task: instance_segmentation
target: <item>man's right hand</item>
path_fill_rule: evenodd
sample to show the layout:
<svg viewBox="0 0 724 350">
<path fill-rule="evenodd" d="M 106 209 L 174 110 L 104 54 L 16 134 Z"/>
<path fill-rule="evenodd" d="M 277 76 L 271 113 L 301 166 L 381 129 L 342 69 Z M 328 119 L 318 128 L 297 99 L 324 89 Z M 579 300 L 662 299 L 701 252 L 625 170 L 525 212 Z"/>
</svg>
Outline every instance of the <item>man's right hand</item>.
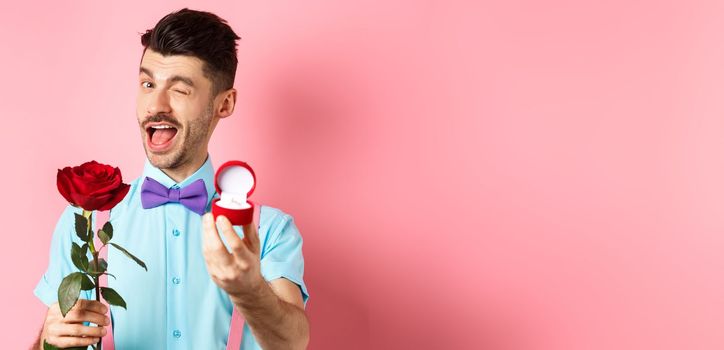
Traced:
<svg viewBox="0 0 724 350">
<path fill-rule="evenodd" d="M 63 318 L 58 303 L 54 303 L 49 309 L 45 320 L 42 339 L 40 344 L 42 350 L 42 340 L 44 339 L 50 344 L 60 348 L 64 348 L 78 346 L 86 346 L 97 343 L 107 332 L 106 326 L 110 324 L 110 319 L 105 315 L 109 309 L 100 302 L 95 300 L 79 299 L 73 307 Z M 89 322 L 97 324 L 99 326 L 85 326 L 82 322 Z"/>
</svg>

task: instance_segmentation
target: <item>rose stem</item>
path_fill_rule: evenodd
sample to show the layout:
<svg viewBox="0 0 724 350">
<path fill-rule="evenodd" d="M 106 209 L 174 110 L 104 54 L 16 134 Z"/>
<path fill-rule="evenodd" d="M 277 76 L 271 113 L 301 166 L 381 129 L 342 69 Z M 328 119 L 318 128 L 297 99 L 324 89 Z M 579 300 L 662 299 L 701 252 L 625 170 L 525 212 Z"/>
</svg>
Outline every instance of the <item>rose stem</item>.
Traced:
<svg viewBox="0 0 724 350">
<path fill-rule="evenodd" d="M 93 240 L 89 240 L 89 246 L 91 250 L 93 257 L 93 262 L 96 271 L 99 271 L 99 260 L 98 258 L 99 252 L 95 250 L 94 243 L 93 245 Z M 100 294 L 99 277 L 94 276 L 93 278 L 95 286 L 96 301 L 100 301 Z M 92 211 L 90 211 L 88 218 L 88 225 L 89 231 L 88 235 L 89 239 L 93 231 L 92 222 Z M 97 350 L 102 350 L 102 337 L 100 337 L 98 343 Z"/>
</svg>

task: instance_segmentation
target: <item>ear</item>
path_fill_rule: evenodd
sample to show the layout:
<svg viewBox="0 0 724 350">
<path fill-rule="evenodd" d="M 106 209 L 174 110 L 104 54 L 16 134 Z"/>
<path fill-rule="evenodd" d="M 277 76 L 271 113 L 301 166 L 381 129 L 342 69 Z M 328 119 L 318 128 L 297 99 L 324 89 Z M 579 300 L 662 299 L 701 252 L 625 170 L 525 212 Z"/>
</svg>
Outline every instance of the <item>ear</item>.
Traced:
<svg viewBox="0 0 724 350">
<path fill-rule="evenodd" d="M 218 114 L 219 118 L 225 118 L 229 116 L 233 113 L 236 101 L 237 91 L 233 88 L 225 91 L 220 94 L 217 98 L 221 99 L 221 102 L 219 106 Z"/>
</svg>

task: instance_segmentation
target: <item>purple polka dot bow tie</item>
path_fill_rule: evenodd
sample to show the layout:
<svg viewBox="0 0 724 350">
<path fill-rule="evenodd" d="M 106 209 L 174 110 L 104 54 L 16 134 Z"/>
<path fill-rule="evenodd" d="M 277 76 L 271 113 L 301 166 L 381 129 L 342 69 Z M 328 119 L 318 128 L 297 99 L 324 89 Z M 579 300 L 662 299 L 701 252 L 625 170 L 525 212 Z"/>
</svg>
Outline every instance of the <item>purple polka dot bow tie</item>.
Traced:
<svg viewBox="0 0 724 350">
<path fill-rule="evenodd" d="M 194 212 L 200 215 L 204 215 L 206 207 L 208 196 L 203 179 L 199 179 L 184 187 L 179 189 L 171 188 L 167 188 L 157 181 L 149 177 L 145 177 L 141 190 L 141 200 L 143 208 L 147 209 L 152 208 L 169 203 L 179 203 Z"/>
</svg>

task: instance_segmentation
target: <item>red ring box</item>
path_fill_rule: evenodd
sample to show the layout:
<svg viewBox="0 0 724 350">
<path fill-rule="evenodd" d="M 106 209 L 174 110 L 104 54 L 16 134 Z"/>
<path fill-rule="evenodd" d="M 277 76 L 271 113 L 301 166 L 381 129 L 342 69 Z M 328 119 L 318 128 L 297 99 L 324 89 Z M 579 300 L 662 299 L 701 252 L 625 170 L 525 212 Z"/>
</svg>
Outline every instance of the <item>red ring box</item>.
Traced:
<svg viewBox="0 0 724 350">
<path fill-rule="evenodd" d="M 218 215 L 223 215 L 229 219 L 232 225 L 247 225 L 253 221 L 254 205 L 248 198 L 253 193 L 256 186 L 256 179 L 254 171 L 247 163 L 240 161 L 228 161 L 220 166 L 215 175 L 215 187 L 220 196 L 212 201 L 212 212 L 215 221 Z"/>
</svg>

